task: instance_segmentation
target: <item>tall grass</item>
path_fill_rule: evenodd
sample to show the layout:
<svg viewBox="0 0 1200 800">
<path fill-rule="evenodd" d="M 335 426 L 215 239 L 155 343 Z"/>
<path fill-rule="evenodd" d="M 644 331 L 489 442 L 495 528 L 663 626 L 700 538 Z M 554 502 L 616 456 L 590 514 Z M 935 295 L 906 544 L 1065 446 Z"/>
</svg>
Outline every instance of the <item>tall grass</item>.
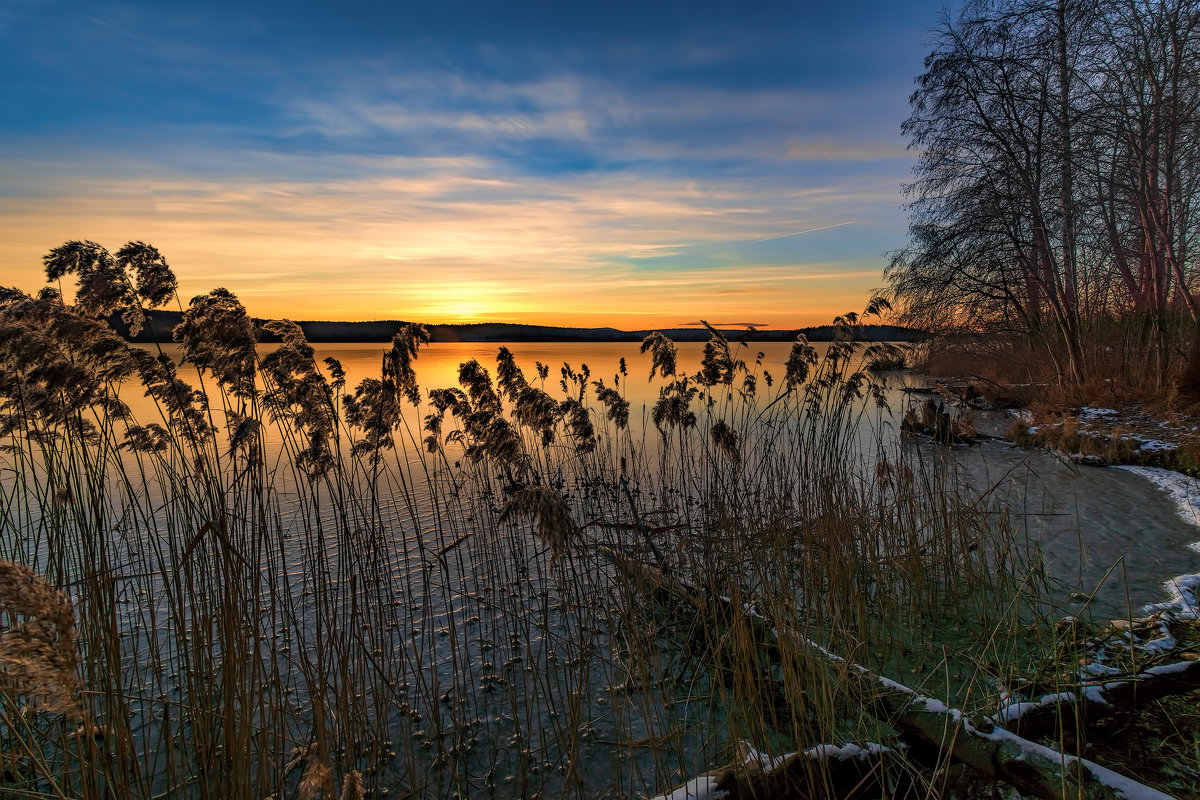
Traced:
<svg viewBox="0 0 1200 800">
<path fill-rule="evenodd" d="M 885 398 L 853 336 L 857 316 L 838 318 L 842 337 L 822 355 L 801 338 L 781 375 L 771 375 L 749 348 L 714 330 L 697 373 L 684 370 L 670 341 L 656 333 L 642 347 L 660 395 L 640 422 L 624 395 L 629 372 L 594 379 L 583 365 L 526 375 L 504 347 L 492 368 L 471 360 L 460 367 L 459 386 L 421 390 L 413 366 L 429 336 L 417 325 L 398 334 L 377 375 L 348 390 L 340 363 L 318 361 L 296 325 L 282 320 L 264 326 L 284 342 L 268 355 L 256 349 L 257 328 L 231 293 L 220 289 L 192 300 L 177 331 L 183 362 L 127 345 L 96 317 L 121 310 L 134 323 L 173 294 L 174 280 L 158 252 L 137 242 L 112 256 L 92 243 L 69 243 L 46 258 L 51 281 L 75 273 L 81 287 L 72 306 L 52 287 L 33 297 L 8 289 L 0 299 L 3 465 L 0 558 L 60 603 L 46 641 L 78 653 L 52 662 L 66 678 L 50 693 L 5 647 L 42 617 L 0 575 L 0 793 L 23 797 L 629 797 L 653 793 L 730 758 L 739 740 L 773 752 L 894 736 L 836 670 L 784 636 L 766 648 L 743 618 L 654 603 L 613 564 L 637 558 L 859 662 L 970 709 L 994 702 L 995 682 L 1016 667 L 1028 569 L 995 515 L 969 497 L 928 450 L 901 447 L 871 427 L 872 409 Z M 147 393 L 156 417 L 134 420 L 124 398 Z"/>
</svg>

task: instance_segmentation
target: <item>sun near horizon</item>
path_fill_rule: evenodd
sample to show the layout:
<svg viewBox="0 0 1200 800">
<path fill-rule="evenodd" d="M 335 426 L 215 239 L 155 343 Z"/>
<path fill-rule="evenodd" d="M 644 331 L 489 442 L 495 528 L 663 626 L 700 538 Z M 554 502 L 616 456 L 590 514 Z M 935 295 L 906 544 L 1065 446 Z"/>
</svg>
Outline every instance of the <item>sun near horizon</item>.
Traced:
<svg viewBox="0 0 1200 800">
<path fill-rule="evenodd" d="M 690 266 L 679 264 L 647 268 L 631 260 L 601 267 L 582 258 L 565 266 L 534 267 L 525 253 L 502 262 L 455 250 L 453 241 L 434 251 L 440 254 L 405 260 L 378 258 L 370 247 L 358 247 L 358 253 L 345 253 L 315 238 L 282 254 L 274 243 L 256 252 L 253 237 L 230 238 L 216 249 L 217 235 L 178 240 L 162 229 L 158 237 L 61 237 L 39 250 L 32 242 L 0 244 L 0 283 L 33 292 L 45 283 L 41 260 L 46 251 L 72 238 L 91 239 L 113 251 L 135 238 L 158 247 L 179 276 L 181 303 L 219 286 L 231 290 L 255 317 L 339 321 L 402 319 L 435 324 L 502 322 L 570 327 L 637 329 L 685 327 L 705 320 L 717 325 L 792 328 L 823 324 L 839 313 L 860 310 L 871 290 L 880 284 L 880 268 L 838 264 L 745 264 Z M 69 300 L 75 288 L 68 282 L 61 287 Z M 85 219 L 77 227 L 87 230 Z"/>
</svg>

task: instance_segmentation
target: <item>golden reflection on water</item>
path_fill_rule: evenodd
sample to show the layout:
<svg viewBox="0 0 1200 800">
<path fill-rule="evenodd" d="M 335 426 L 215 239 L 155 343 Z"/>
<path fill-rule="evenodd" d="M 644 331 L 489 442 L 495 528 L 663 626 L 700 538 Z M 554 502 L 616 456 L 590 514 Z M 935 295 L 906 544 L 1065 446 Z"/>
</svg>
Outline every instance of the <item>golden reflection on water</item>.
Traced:
<svg viewBox="0 0 1200 800">
<path fill-rule="evenodd" d="M 586 366 L 590 371 L 591 381 L 602 380 L 609 386 L 617 386 L 634 407 L 657 399 L 661 379 L 649 382 L 651 355 L 640 353 L 638 342 L 457 342 L 429 344 L 421 349 L 415 365 L 418 383 L 424 397 L 432 389 L 458 386 L 458 365 L 472 359 L 478 360 L 495 380 L 496 355 L 500 347 L 509 348 L 531 384 L 538 385 L 536 364 L 549 366 L 549 375 L 542 387 L 553 396 L 560 397 L 561 368 L 567 363 L 577 374 Z M 350 393 L 362 379 L 379 376 L 383 354 L 390 348 L 389 343 L 332 343 L 314 345 L 317 364 L 325 371 L 324 358 L 331 357 L 339 361 L 346 373 L 346 392 Z M 777 380 L 782 377 L 791 347 L 791 342 L 756 342 L 745 346 L 731 345 L 735 356 L 745 361 L 749 372 L 759 376 L 758 393 L 773 397 L 779 383 L 770 389 L 761 378 L 764 369 Z M 693 374 L 700 368 L 704 346 L 702 342 L 677 342 L 679 372 Z M 149 400 L 131 395 L 123 397 L 139 419 L 153 420 L 156 416 Z M 163 351 L 178 363 L 181 351 L 178 345 L 163 345 Z M 196 372 L 186 366 L 180 370 L 180 377 L 192 384 L 196 383 Z M 822 356 L 829 345 L 816 342 L 817 353 Z M 621 358 L 626 362 L 627 376 L 619 375 Z M 278 345 L 260 345 L 260 353 L 266 353 Z M 142 345 L 147 349 L 154 351 L 154 345 Z M 589 400 L 595 396 L 589 388 Z"/>
</svg>

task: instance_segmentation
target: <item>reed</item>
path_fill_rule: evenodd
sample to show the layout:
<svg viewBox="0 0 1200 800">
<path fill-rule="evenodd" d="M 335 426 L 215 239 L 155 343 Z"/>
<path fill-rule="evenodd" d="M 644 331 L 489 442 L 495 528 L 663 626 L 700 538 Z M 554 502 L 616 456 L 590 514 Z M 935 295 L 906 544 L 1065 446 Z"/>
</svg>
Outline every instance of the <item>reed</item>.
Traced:
<svg viewBox="0 0 1200 800">
<path fill-rule="evenodd" d="M 461 365 L 458 386 L 421 390 L 414 365 L 429 335 L 418 325 L 399 333 L 375 376 L 350 389 L 336 361 L 320 363 L 295 324 L 279 320 L 263 326 L 283 340 L 270 354 L 256 349 L 257 325 L 223 288 L 191 300 L 177 334 L 183 361 L 126 345 L 97 318 L 117 311 L 133 322 L 174 296 L 174 279 L 159 252 L 135 242 L 112 256 L 94 243 L 68 243 L 47 256 L 48 279 L 79 278 L 74 305 L 52 286 L 33 297 L 11 289 L 0 295 L 0 424 L 4 438 L 0 554 L 0 792 L 23 797 L 588 797 L 649 795 L 730 756 L 743 740 L 774 753 L 828 743 L 886 741 L 896 733 L 868 713 L 857 685 L 785 635 L 769 651 L 740 620 L 652 603 L 614 565 L 615 557 L 642 559 L 766 620 L 969 710 L 989 708 L 997 684 L 1021 664 L 1040 578 L 1037 561 L 1016 545 L 1002 518 L 964 488 L 936 453 L 869 427 L 884 386 L 862 366 L 880 355 L 855 343 L 855 314 L 835 321 L 844 335 L 823 353 L 798 339 L 782 375 L 771 375 L 749 346 L 714 329 L 697 372 L 685 372 L 670 341 L 656 333 L 643 346 L 660 394 L 639 422 L 624 395 L 626 368 L 606 383 L 582 365 L 563 365 L 556 391 L 543 364 L 531 381 L 503 347 L 492 372 L 476 360 Z M 133 419 L 122 399 L 134 392 L 152 398 L 155 419 Z M 937 771 L 901 777 L 935 795 L 951 779 Z"/>
</svg>

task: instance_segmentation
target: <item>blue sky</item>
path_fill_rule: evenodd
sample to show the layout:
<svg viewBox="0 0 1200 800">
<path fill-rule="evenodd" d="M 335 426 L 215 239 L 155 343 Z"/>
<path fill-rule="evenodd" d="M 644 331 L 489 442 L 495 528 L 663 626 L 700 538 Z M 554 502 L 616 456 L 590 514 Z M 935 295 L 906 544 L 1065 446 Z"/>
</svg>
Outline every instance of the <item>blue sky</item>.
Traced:
<svg viewBox="0 0 1200 800">
<path fill-rule="evenodd" d="M 111 248 L 137 238 L 157 245 L 177 270 L 185 297 L 222 285 L 238 294 L 253 314 L 299 318 L 481 319 L 635 327 L 666 326 L 699 318 L 758 321 L 780 327 L 813 323 L 862 305 L 892 251 L 906 241 L 900 188 L 914 162 L 898 132 L 934 26 L 945 12 L 940 2 L 854 3 L 341 3 L 167 3 L 6 0 L 0 8 L 0 274 L 0 283 L 33 289 L 41 283 L 40 256 L 63 240 L 89 238 Z"/>
</svg>

